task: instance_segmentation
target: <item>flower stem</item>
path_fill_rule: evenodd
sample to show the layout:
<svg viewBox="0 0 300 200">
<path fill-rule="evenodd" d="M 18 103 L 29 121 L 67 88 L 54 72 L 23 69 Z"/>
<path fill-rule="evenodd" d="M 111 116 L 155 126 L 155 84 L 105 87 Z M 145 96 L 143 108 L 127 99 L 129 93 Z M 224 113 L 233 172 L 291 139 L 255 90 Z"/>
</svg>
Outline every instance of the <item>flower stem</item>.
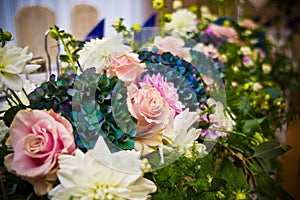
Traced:
<svg viewBox="0 0 300 200">
<path fill-rule="evenodd" d="M 161 36 L 164 37 L 165 35 L 164 27 L 165 28 L 164 13 L 163 9 L 164 8 L 160 9 L 160 20 L 161 32 Z"/>
<path fill-rule="evenodd" d="M 131 40 L 130 44 L 131 42 L 130 46 L 133 50 L 134 48 L 134 43 L 135 37 L 135 33 L 133 30 L 131 38 Z"/>
<path fill-rule="evenodd" d="M 65 51 L 66 52 L 69 59 L 71 63 L 72 67 L 73 70 L 75 74 L 77 74 L 77 70 L 75 66 L 75 63 L 71 54 L 65 42 L 64 41 L 64 40 L 60 34 L 58 34 L 59 38 L 61 41 Z"/>
<path fill-rule="evenodd" d="M 9 90 L 13 96 L 13 98 L 14 96 L 17 101 L 19 105 L 24 106 L 23 102 L 21 101 L 19 97 L 15 92 L 14 90 L 10 89 Z"/>
<path fill-rule="evenodd" d="M 217 4 L 218 16 L 223 16 L 224 15 L 223 10 L 224 9 L 222 3 L 223 5 L 223 2 L 219 0 L 218 2 L 217 0 Z"/>
<path fill-rule="evenodd" d="M 33 195 L 33 193 L 31 193 L 26 199 L 26 200 L 30 200 Z"/>
</svg>

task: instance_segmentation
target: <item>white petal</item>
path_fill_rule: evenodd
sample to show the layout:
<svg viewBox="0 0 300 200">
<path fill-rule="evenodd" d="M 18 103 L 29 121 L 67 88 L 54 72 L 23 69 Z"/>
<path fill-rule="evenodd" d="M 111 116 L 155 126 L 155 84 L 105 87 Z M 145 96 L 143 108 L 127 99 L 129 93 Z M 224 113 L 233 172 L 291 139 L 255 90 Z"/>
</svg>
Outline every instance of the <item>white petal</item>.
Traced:
<svg viewBox="0 0 300 200">
<path fill-rule="evenodd" d="M 24 69 L 20 72 L 23 74 L 27 74 L 32 72 L 40 68 L 41 66 L 42 65 L 33 64 L 29 64 L 25 66 Z"/>
<path fill-rule="evenodd" d="M 19 77 L 19 75 L 6 73 L 1 73 L 0 75 L 2 79 L 4 84 L 9 88 L 16 91 L 20 91 L 21 90 L 23 86 L 23 82 L 22 78 Z"/>
<path fill-rule="evenodd" d="M 102 163 L 103 163 L 108 166 L 118 169 L 122 169 L 123 171 L 127 171 L 133 173 L 141 173 L 140 164 L 136 161 L 140 158 L 138 153 L 129 153 L 124 151 L 120 151 L 113 154 L 112 154 L 108 148 L 106 143 L 103 138 L 104 137 L 99 137 L 97 142 L 94 148 L 91 152 L 96 159 Z"/>
</svg>

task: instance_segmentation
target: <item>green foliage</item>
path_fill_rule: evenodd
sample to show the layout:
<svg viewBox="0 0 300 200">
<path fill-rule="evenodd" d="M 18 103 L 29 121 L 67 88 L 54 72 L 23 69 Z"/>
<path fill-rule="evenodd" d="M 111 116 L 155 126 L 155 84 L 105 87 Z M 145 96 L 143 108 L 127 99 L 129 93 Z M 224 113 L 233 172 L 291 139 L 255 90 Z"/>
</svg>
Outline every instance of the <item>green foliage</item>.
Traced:
<svg viewBox="0 0 300 200">
<path fill-rule="evenodd" d="M 212 156 L 210 155 L 203 158 L 197 157 L 189 158 L 182 156 L 177 160 L 169 165 L 156 171 L 152 173 L 146 174 L 146 176 L 154 181 L 158 188 L 158 191 L 152 197 L 152 199 L 208 199 L 216 199 L 217 193 L 223 188 L 225 184 L 225 180 L 220 177 L 214 176 Z"/>
<path fill-rule="evenodd" d="M 50 27 L 49 34 L 53 39 L 61 42 L 66 53 L 66 55 L 62 54 L 59 55 L 60 60 L 63 62 L 68 63 L 68 68 L 67 66 L 65 70 L 69 70 L 70 69 L 74 71 L 76 73 L 77 70 L 75 66 L 75 63 L 80 67 L 79 63 L 77 61 L 79 57 L 78 52 L 81 50 L 84 43 L 83 41 L 76 40 L 73 36 L 72 34 L 68 33 L 64 30 L 62 30 L 57 26 L 55 25 L 54 27 Z"/>
</svg>

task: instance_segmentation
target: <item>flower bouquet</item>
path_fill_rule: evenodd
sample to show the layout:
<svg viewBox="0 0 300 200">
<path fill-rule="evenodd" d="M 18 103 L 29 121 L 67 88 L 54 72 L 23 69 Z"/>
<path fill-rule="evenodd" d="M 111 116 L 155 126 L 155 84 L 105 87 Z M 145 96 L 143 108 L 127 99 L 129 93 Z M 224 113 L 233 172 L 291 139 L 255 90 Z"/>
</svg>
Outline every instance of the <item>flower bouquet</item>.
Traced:
<svg viewBox="0 0 300 200">
<path fill-rule="evenodd" d="M 286 99 L 283 88 L 270 76 L 274 59 L 270 59 L 271 49 L 267 51 L 258 47 L 251 42 L 256 35 L 243 35 L 247 28 L 236 24 L 241 35 L 232 27 L 220 25 L 203 13 L 198 16 L 187 9 L 180 9 L 172 14 L 172 21 L 167 17 L 162 17 L 162 28 L 141 29 L 137 24 L 128 29 L 122 24 L 123 19 L 117 20 L 113 25 L 118 33 L 122 33 L 122 37 L 108 37 L 93 39 L 88 42 L 77 41 L 73 36 L 56 26 L 50 28 L 50 36 L 59 41 L 64 47 L 65 53 L 59 57 L 61 68 L 57 76 L 51 75 L 48 81 L 36 86 L 21 79 L 19 73 L 37 70 L 37 66 L 28 64 L 32 56 L 21 49 L 10 44 L 11 36 L 6 32 L 1 30 L 1 90 L 5 95 L 3 117 L 2 140 L 0 152 L 1 164 L 0 178 L 2 199 L 171 199 L 293 199 L 278 183 L 277 178 L 279 167 L 277 157 L 286 152 L 290 147 L 279 142 L 275 135 L 277 129 L 287 122 Z M 192 19 L 181 26 L 175 24 L 182 19 Z M 162 8 L 156 4 L 157 10 Z M 262 67 L 258 73 L 257 67 Z"/>
</svg>

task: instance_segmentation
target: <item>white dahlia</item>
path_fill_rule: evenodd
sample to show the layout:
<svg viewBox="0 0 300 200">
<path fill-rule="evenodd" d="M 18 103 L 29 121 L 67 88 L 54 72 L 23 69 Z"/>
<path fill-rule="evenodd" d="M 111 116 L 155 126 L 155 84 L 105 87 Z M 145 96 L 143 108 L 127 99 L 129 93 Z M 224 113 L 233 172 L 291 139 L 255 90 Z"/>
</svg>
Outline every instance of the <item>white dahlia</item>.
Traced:
<svg viewBox="0 0 300 200">
<path fill-rule="evenodd" d="M 71 199 L 76 200 L 92 200 L 96 199 L 101 200 L 114 199 L 130 199 L 137 200 L 147 199 L 148 195 L 156 191 L 156 187 L 153 182 L 147 179 L 143 178 L 143 174 L 141 167 L 142 162 L 139 158 L 139 154 L 125 151 L 120 151 L 112 154 L 108 148 L 106 143 L 102 137 L 100 136 L 94 148 L 85 154 L 77 148 L 75 156 L 67 155 L 61 155 L 59 158 L 59 164 L 58 177 L 61 183 L 48 193 L 52 200 L 67 200 Z"/>
<path fill-rule="evenodd" d="M 123 44 L 121 40 L 113 37 L 104 37 L 106 38 L 98 39 L 100 38 L 93 39 L 92 38 L 90 42 L 85 43 L 84 48 L 77 53 L 81 56 L 79 58 L 79 62 L 84 70 L 85 70 L 89 68 L 95 67 L 97 73 L 102 74 L 104 71 L 116 57 L 130 53 L 133 50 L 128 46 Z"/>
</svg>

